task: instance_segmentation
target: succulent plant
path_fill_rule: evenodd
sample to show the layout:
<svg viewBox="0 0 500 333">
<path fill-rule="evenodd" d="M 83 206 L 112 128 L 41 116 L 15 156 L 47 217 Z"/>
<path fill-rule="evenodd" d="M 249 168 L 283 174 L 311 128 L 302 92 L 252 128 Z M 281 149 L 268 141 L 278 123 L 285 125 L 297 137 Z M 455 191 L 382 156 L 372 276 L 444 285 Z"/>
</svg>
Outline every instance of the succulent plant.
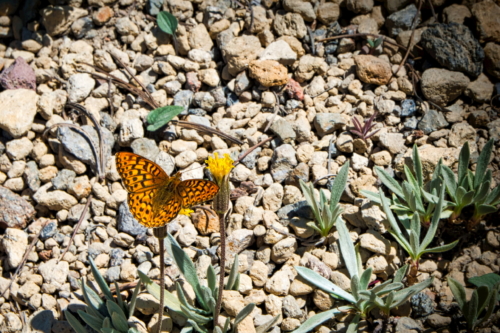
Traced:
<svg viewBox="0 0 500 333">
<path fill-rule="evenodd" d="M 95 280 L 104 295 L 105 301 L 99 295 L 99 294 L 86 284 L 82 277 L 80 284 L 85 302 L 87 306 L 84 311 L 78 310 L 78 316 L 80 320 L 69 311 L 65 311 L 65 315 L 68 321 L 76 333 L 88 333 L 89 331 L 81 321 L 83 321 L 87 326 L 100 333 L 140 333 L 137 329 L 129 326 L 129 320 L 132 316 L 135 308 L 137 296 L 140 290 L 140 283 L 138 283 L 129 302 L 122 300 L 118 284 L 115 281 L 116 298 L 112 295 L 111 290 L 98 270 L 93 260 L 89 257 L 91 270 Z"/>
</svg>

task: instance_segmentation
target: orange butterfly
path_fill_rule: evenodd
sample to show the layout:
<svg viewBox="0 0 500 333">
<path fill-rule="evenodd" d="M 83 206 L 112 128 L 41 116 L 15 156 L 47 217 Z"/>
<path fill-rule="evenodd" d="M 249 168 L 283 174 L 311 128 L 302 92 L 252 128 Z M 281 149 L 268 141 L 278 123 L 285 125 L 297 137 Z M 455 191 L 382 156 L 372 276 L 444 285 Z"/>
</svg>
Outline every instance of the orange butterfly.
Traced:
<svg viewBox="0 0 500 333">
<path fill-rule="evenodd" d="M 170 177 L 155 163 L 145 158 L 133 153 L 125 152 L 120 152 L 116 154 L 116 161 L 117 169 L 125 185 L 128 192 L 128 202 L 129 208 L 135 219 L 145 226 L 154 228 L 163 226 L 167 224 L 177 216 L 182 208 L 187 208 L 211 199 L 219 192 L 219 186 L 213 182 L 200 179 L 194 179 L 181 181 L 181 174 L 177 172 L 174 176 Z"/>
</svg>

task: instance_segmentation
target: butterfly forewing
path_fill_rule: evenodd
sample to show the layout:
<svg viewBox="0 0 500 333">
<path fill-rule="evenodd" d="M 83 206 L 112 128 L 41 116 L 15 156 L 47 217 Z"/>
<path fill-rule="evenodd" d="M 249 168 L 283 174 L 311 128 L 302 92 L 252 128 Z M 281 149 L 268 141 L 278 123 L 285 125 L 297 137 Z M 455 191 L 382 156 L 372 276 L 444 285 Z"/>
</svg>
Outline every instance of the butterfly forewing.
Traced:
<svg viewBox="0 0 500 333">
<path fill-rule="evenodd" d="M 169 178 L 167 174 L 156 164 L 149 160 L 136 154 L 125 152 L 116 153 L 116 163 L 118 172 L 122 178 L 128 192 L 133 193 L 144 191 L 156 187 L 165 185 Z"/>
<path fill-rule="evenodd" d="M 177 186 L 177 194 L 181 197 L 182 201 L 182 207 L 188 207 L 199 204 L 206 201 L 211 200 L 218 193 L 219 189 L 218 185 L 210 181 L 199 179 L 193 179 L 189 180 L 183 181 Z"/>
</svg>

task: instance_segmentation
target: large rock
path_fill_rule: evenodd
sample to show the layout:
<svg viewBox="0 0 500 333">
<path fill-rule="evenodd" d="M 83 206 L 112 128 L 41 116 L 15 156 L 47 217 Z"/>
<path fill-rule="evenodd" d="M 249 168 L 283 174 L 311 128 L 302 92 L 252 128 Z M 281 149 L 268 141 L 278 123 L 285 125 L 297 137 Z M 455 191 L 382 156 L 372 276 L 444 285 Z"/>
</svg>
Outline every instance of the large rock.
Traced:
<svg viewBox="0 0 500 333">
<path fill-rule="evenodd" d="M 0 186 L 0 227 L 5 228 L 16 228 L 23 229 L 27 226 L 27 222 L 31 220 L 35 215 L 36 211 L 32 205 L 22 197 L 4 187 Z"/>
<path fill-rule="evenodd" d="M 401 10 L 394 13 L 387 17 L 385 24 L 391 37 L 396 37 L 400 32 L 410 30 L 415 27 L 419 24 L 421 20 L 420 18 L 421 14 L 415 5 L 412 4 Z M 415 23 L 414 21 L 415 15 L 419 15 Z M 414 26 L 411 25 L 414 23 Z"/>
<path fill-rule="evenodd" d="M 274 29 L 279 36 L 284 36 L 282 35 L 291 36 L 301 39 L 307 34 L 307 29 L 305 25 L 304 21 L 301 15 L 293 13 L 287 13 L 283 11 L 278 11 L 274 20 L 273 25 Z"/>
<path fill-rule="evenodd" d="M 432 145 L 426 144 L 418 148 L 419 153 L 422 165 L 423 174 L 426 179 L 430 179 L 439 160 L 442 159 L 444 165 L 451 167 L 455 163 L 457 162 L 460 150 L 461 149 L 455 148 L 439 148 Z M 401 160 L 400 158 L 396 163 L 395 169 L 401 172 L 403 172 L 405 162 L 412 169 L 412 149 L 408 149 Z"/>
<path fill-rule="evenodd" d="M 20 265 L 23 257 L 28 246 L 28 236 L 26 232 L 22 230 L 11 228 L 7 228 L 2 238 L 0 244 L 2 250 L 5 255 L 6 253 L 6 261 L 10 268 L 14 268 Z"/>
<path fill-rule="evenodd" d="M 432 68 L 425 71 L 422 76 L 421 87 L 424 96 L 431 101 L 439 105 L 444 106 L 459 97 L 467 87 L 470 82 L 469 78 L 460 72 L 455 72 L 439 68 Z"/>
<path fill-rule="evenodd" d="M 356 72 L 359 79 L 365 83 L 381 85 L 387 84 L 392 74 L 391 69 L 391 64 L 384 60 L 371 55 L 358 55 L 354 59 L 356 66 Z"/>
<path fill-rule="evenodd" d="M 500 45 L 491 42 L 485 45 L 484 51 L 485 53 L 485 58 L 484 62 L 486 71 L 495 78 L 500 79 Z"/>
<path fill-rule="evenodd" d="M 249 67 L 250 77 L 255 79 L 263 86 L 267 87 L 278 86 L 286 84 L 288 80 L 287 71 L 286 67 L 285 67 L 278 62 L 273 60 L 255 60 L 250 63 Z"/>
<path fill-rule="evenodd" d="M 30 67 L 22 57 L 17 57 L 13 64 L 3 71 L 0 77 L 0 83 L 4 89 L 27 89 L 36 90 L 36 78 L 34 70 Z"/>
<path fill-rule="evenodd" d="M 283 7 L 289 12 L 293 12 L 301 15 L 304 20 L 307 21 L 313 21 L 316 19 L 316 15 L 312 4 L 310 1 L 298 0 L 283 0 Z"/>
<path fill-rule="evenodd" d="M 41 11 L 42 17 L 42 22 L 47 32 L 50 36 L 54 36 L 59 35 L 68 30 L 73 23 L 74 22 L 81 17 L 89 15 L 88 14 L 87 10 L 82 9 L 69 6 L 48 6 Z"/>
<path fill-rule="evenodd" d="M 479 39 L 482 43 L 487 41 L 500 42 L 500 6 L 496 2 L 483 1 L 485 2 L 475 3 L 472 7 L 472 13 L 476 20 L 476 28 L 479 35 Z"/>
<path fill-rule="evenodd" d="M 0 93 L 0 128 L 8 132 L 12 137 L 17 138 L 22 136 L 30 130 L 37 110 L 38 95 L 34 90 L 22 89 L 16 89 L 14 90 L 7 90 Z"/>
<path fill-rule="evenodd" d="M 297 59 L 297 55 L 295 51 L 293 51 L 289 44 L 283 40 L 278 40 L 268 45 L 260 56 L 260 60 L 275 60 L 279 62 L 284 65 L 292 65 Z"/>
<path fill-rule="evenodd" d="M 454 23 L 448 24 L 436 24 L 426 29 L 422 34 L 421 38 L 421 43 L 425 50 L 441 65 L 449 70 L 463 72 L 472 77 L 477 77 L 482 71 L 483 66 L 484 52 L 479 43 L 475 38 L 470 30 L 465 25 Z"/>
<path fill-rule="evenodd" d="M 261 45 L 258 37 L 245 35 L 246 36 L 237 37 L 233 39 L 223 46 L 222 51 L 224 57 L 228 65 L 228 70 L 231 75 L 235 76 L 242 71 L 246 69 L 251 61 L 256 59 L 261 49 Z"/>
</svg>

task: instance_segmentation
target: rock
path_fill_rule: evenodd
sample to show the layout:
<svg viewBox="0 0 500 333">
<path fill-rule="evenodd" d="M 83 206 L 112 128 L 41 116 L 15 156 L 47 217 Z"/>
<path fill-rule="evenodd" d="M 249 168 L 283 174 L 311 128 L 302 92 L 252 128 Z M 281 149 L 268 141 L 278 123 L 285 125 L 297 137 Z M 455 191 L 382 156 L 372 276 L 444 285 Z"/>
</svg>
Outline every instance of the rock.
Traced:
<svg viewBox="0 0 500 333">
<path fill-rule="evenodd" d="M 153 140 L 148 138 L 141 138 L 134 140 L 131 145 L 132 151 L 136 154 L 142 156 L 146 158 L 154 161 L 157 157 L 160 151 L 156 144 L 157 143 Z"/>
<path fill-rule="evenodd" d="M 434 110 L 429 110 L 422 118 L 418 124 L 418 128 L 424 132 L 425 134 L 429 134 L 442 128 L 448 126 L 448 123 L 441 112 Z"/>
<path fill-rule="evenodd" d="M 347 124 L 347 120 L 345 116 L 341 114 L 337 113 L 317 113 L 314 119 L 314 124 L 315 128 L 318 132 L 318 136 L 323 136 L 332 133 L 337 130 L 342 128 Z"/>
<path fill-rule="evenodd" d="M 496 42 L 500 42 L 500 7 L 498 3 L 490 2 L 485 2 L 483 3 L 475 3 L 472 7 L 472 13 L 476 20 L 476 29 L 480 35 L 479 40 L 481 43 L 491 41 Z"/>
<path fill-rule="evenodd" d="M 432 145 L 427 144 L 418 148 L 419 153 L 422 165 L 423 174 L 425 179 L 430 179 L 430 177 L 433 173 L 436 166 L 440 159 L 442 158 L 443 164 L 450 167 L 457 162 L 459 153 L 460 150 L 455 148 L 438 148 Z M 411 159 L 412 150 L 408 149 L 404 155 L 402 160 L 401 158 L 396 164 L 395 169 L 399 171 L 403 171 L 403 164 L 406 163 L 411 169 L 412 165 L 412 157 Z"/>
<path fill-rule="evenodd" d="M 4 70 L 0 76 L 0 85 L 5 89 L 27 89 L 36 90 L 36 78 L 34 70 L 30 67 L 22 57 L 17 57 L 15 61 L 7 68 Z"/>
<path fill-rule="evenodd" d="M 73 23 L 74 22 L 81 17 L 89 15 L 86 10 L 69 6 L 50 6 L 41 10 L 42 23 L 50 36 L 56 36 L 61 34 L 68 30 Z"/>
<path fill-rule="evenodd" d="M 385 238 L 379 233 L 373 230 L 369 229 L 365 234 L 360 235 L 359 240 L 360 238 L 360 246 L 372 252 L 380 254 L 387 255 L 390 253 L 390 249 L 391 245 L 390 241 Z"/>
<path fill-rule="evenodd" d="M 305 25 L 304 21 L 301 15 L 293 13 L 281 11 L 277 11 L 273 24 L 273 28 L 279 36 L 287 35 L 285 36 L 292 36 L 301 39 L 307 34 L 307 29 Z"/>
<path fill-rule="evenodd" d="M 459 97 L 469 84 L 470 82 L 469 78 L 463 74 L 458 72 L 453 72 L 445 69 L 437 68 L 432 68 L 425 71 L 422 76 L 421 87 L 424 96 L 428 99 L 439 105 L 444 106 Z"/>
<path fill-rule="evenodd" d="M 434 308 L 432 299 L 425 293 L 423 292 L 419 292 L 411 297 L 410 299 L 410 303 L 412 308 L 412 315 L 416 317 L 415 318 L 428 316 L 434 312 Z"/>
<path fill-rule="evenodd" d="M 275 182 L 281 182 L 286 179 L 288 175 L 292 170 L 298 164 L 294 148 L 288 144 L 283 144 L 274 150 L 271 162 L 271 174 Z"/>
<path fill-rule="evenodd" d="M 472 15 L 468 7 L 463 5 L 457 4 L 453 4 L 443 9 L 443 19 L 444 23 L 450 23 L 452 22 L 460 24 L 464 24 L 465 20 L 470 18 Z"/>
<path fill-rule="evenodd" d="M 291 99 L 295 99 L 301 101 L 304 99 L 304 94 L 303 89 L 299 83 L 292 79 L 289 79 L 289 80 L 285 88 L 288 95 Z"/>
<path fill-rule="evenodd" d="M 476 132 L 475 128 L 470 125 L 466 123 L 457 123 L 452 126 L 450 134 L 448 138 L 448 145 L 451 147 L 461 148 L 465 142 L 476 142 Z"/>
<path fill-rule="evenodd" d="M 133 216 L 128 208 L 128 204 L 125 200 L 119 207 L 118 211 L 117 222 L 117 230 L 124 232 L 133 236 L 137 236 L 146 233 L 147 228 L 141 225 Z"/>
<path fill-rule="evenodd" d="M 284 296 L 288 295 L 288 293 L 290 286 L 290 280 L 288 272 L 281 270 L 277 272 L 266 282 L 265 289 L 267 292 L 277 296 Z"/>
<path fill-rule="evenodd" d="M 267 46 L 260 56 L 260 60 L 274 60 L 284 65 L 292 65 L 297 59 L 297 55 L 295 51 L 293 51 L 289 44 L 283 40 L 279 40 L 272 43 Z"/>
<path fill-rule="evenodd" d="M 14 161 L 23 160 L 30 154 L 33 148 L 33 143 L 26 137 L 22 137 L 21 139 L 17 139 L 9 141 L 6 145 L 6 152 L 10 159 Z"/>
<path fill-rule="evenodd" d="M 317 10 L 317 16 L 320 22 L 321 22 L 326 25 L 329 25 L 337 21 L 340 15 L 340 9 L 339 4 L 331 2 L 323 2 L 325 3 L 320 3 Z"/>
<path fill-rule="evenodd" d="M 371 12 L 373 8 L 374 4 L 374 0 L 346 0 L 346 5 L 347 9 L 357 14 L 366 14 Z"/>
<path fill-rule="evenodd" d="M 78 203 L 78 202 L 74 197 L 67 193 L 63 191 L 58 190 L 47 192 L 48 188 L 52 187 L 52 183 L 48 183 L 39 188 L 39 190 L 32 196 L 37 202 L 39 204 L 45 206 L 49 209 L 58 211 L 64 209 L 68 210 L 69 209 Z"/>
<path fill-rule="evenodd" d="M 494 91 L 494 86 L 485 74 L 481 73 L 477 79 L 469 84 L 465 90 L 464 94 L 472 99 L 476 102 L 481 103 L 489 103 Z"/>
<path fill-rule="evenodd" d="M 479 43 L 474 37 L 472 33 L 466 26 L 455 23 L 441 24 L 434 25 L 426 29 L 422 34 L 422 38 L 421 43 L 425 50 L 442 66 L 452 71 L 463 72 L 470 76 L 475 78 L 482 72 L 483 66 L 484 52 Z"/>
<path fill-rule="evenodd" d="M 485 58 L 484 63 L 486 71 L 495 78 L 500 79 L 500 45 L 492 42 L 486 44 L 484 48 Z"/>
<path fill-rule="evenodd" d="M 249 63 L 249 70 L 250 76 L 258 81 L 262 85 L 266 87 L 278 86 L 286 84 L 288 80 L 287 71 L 286 67 L 285 67 L 276 61 L 272 60 L 256 60 Z"/>
<path fill-rule="evenodd" d="M 24 255 L 28 246 L 28 236 L 25 231 L 17 229 L 11 228 L 7 228 L 0 244 L 3 251 L 6 255 L 6 261 L 10 268 L 14 268 L 18 267 L 21 263 Z"/>
<path fill-rule="evenodd" d="M 421 14 L 415 5 L 411 4 L 405 8 L 390 15 L 386 19 L 385 24 L 391 37 L 396 37 L 400 32 L 404 31 L 411 30 L 420 24 L 421 20 Z M 412 24 L 416 15 L 419 15 L 413 27 Z"/>
<path fill-rule="evenodd" d="M 79 74 L 74 74 L 69 78 L 68 83 L 68 97 L 71 102 L 77 103 L 82 101 L 89 96 L 90 92 L 94 89 L 95 84 L 95 80 L 88 74 L 84 73 L 77 73 Z"/>
<path fill-rule="evenodd" d="M 310 22 L 310 21 L 314 21 L 316 19 L 316 15 L 314 11 L 313 6 L 309 1 L 303 0 L 284 0 L 283 2 L 283 6 L 285 10 L 289 12 L 293 12 L 301 15 L 304 20 Z"/>
<path fill-rule="evenodd" d="M 406 147 L 404 143 L 404 135 L 400 133 L 383 133 L 380 137 L 380 143 L 383 147 L 387 148 L 390 153 L 393 154 L 403 153 L 406 151 Z"/>
<path fill-rule="evenodd" d="M 415 320 L 409 317 L 401 317 L 396 324 L 395 333 L 414 333 L 418 332 L 423 331 L 423 327 L 421 323 L 421 322 Z"/>
<path fill-rule="evenodd" d="M 15 228 L 22 229 L 26 228 L 28 222 L 35 216 L 36 212 L 32 205 L 22 197 L 0 185 L 0 227 L 5 228 Z"/>
<path fill-rule="evenodd" d="M 371 55 L 357 55 L 354 59 L 356 66 L 356 73 L 360 80 L 364 82 L 364 83 L 382 85 L 387 84 L 392 74 L 391 68 L 391 64 L 386 61 Z"/>
<path fill-rule="evenodd" d="M 33 90 L 21 89 L 16 89 L 14 90 L 6 90 L 0 93 L 0 128 L 9 133 L 12 137 L 17 138 L 26 134 L 31 128 L 37 109 L 38 94 Z"/>
<path fill-rule="evenodd" d="M 129 35 L 136 36 L 139 34 L 139 29 L 136 24 L 132 22 L 128 16 L 126 16 L 117 19 L 115 25 L 116 31 L 121 35 L 125 35 L 125 36 Z"/>
<path fill-rule="evenodd" d="M 257 260 L 256 259 L 253 263 L 249 273 L 250 276 L 254 285 L 258 287 L 260 287 L 264 286 L 268 278 L 268 266 L 261 261 Z"/>
<path fill-rule="evenodd" d="M 94 12 L 92 16 L 93 20 L 94 23 L 99 26 L 103 25 L 107 22 L 114 16 L 114 12 L 110 7 L 106 6 L 105 7 L 101 7 L 96 11 Z"/>
<path fill-rule="evenodd" d="M 376 153 L 371 154 L 370 156 L 370 160 L 374 162 L 375 165 L 381 166 L 385 166 L 390 165 L 392 160 L 391 155 L 388 151 L 384 150 Z"/>
<path fill-rule="evenodd" d="M 227 239 L 227 245 L 229 250 L 232 255 L 239 253 L 249 247 L 254 240 L 253 235 L 253 231 L 246 229 L 240 229 L 234 231 Z"/>
<path fill-rule="evenodd" d="M 202 82 L 207 85 L 211 87 L 215 87 L 219 84 L 220 80 L 219 74 L 218 73 L 216 69 L 202 69 L 204 70 L 200 70 L 198 74 L 201 81 Z"/>
<path fill-rule="evenodd" d="M 487 126 L 490 122 L 490 118 L 487 112 L 482 110 L 478 111 L 475 111 L 471 112 L 468 118 L 468 121 L 472 126 L 477 127 L 487 127 Z"/>
<path fill-rule="evenodd" d="M 228 70 L 231 75 L 235 76 L 239 73 L 247 68 L 249 63 L 253 60 L 255 60 L 260 52 L 261 48 L 260 42 L 258 38 L 254 36 L 244 35 L 246 36 L 236 37 L 230 41 L 225 45 L 221 49 L 224 57 L 228 65 Z"/>
<path fill-rule="evenodd" d="M 320 75 L 324 75 L 328 69 L 328 65 L 323 58 L 313 56 L 308 54 L 301 57 L 299 61 L 299 64 L 295 73 L 295 77 L 296 81 L 301 83 L 312 79 L 315 74 Z"/>
<path fill-rule="evenodd" d="M 434 328 L 447 327 L 451 324 L 452 318 L 443 316 L 436 313 L 429 315 L 426 320 L 427 324 Z"/>
<path fill-rule="evenodd" d="M 274 121 L 270 128 L 272 132 L 278 136 L 284 143 L 290 143 L 296 140 L 296 134 L 291 123 L 286 120 L 282 118 L 279 118 Z"/>
<path fill-rule="evenodd" d="M 295 252 L 297 248 L 297 242 L 295 238 L 286 238 L 274 244 L 272 249 L 271 258 L 274 262 L 278 264 L 286 262 Z"/>
<path fill-rule="evenodd" d="M 243 297 L 238 291 L 234 290 L 225 290 L 223 291 L 222 300 L 222 306 L 225 311 L 232 317 L 234 317 L 243 309 L 245 305 L 243 299 Z"/>
</svg>

